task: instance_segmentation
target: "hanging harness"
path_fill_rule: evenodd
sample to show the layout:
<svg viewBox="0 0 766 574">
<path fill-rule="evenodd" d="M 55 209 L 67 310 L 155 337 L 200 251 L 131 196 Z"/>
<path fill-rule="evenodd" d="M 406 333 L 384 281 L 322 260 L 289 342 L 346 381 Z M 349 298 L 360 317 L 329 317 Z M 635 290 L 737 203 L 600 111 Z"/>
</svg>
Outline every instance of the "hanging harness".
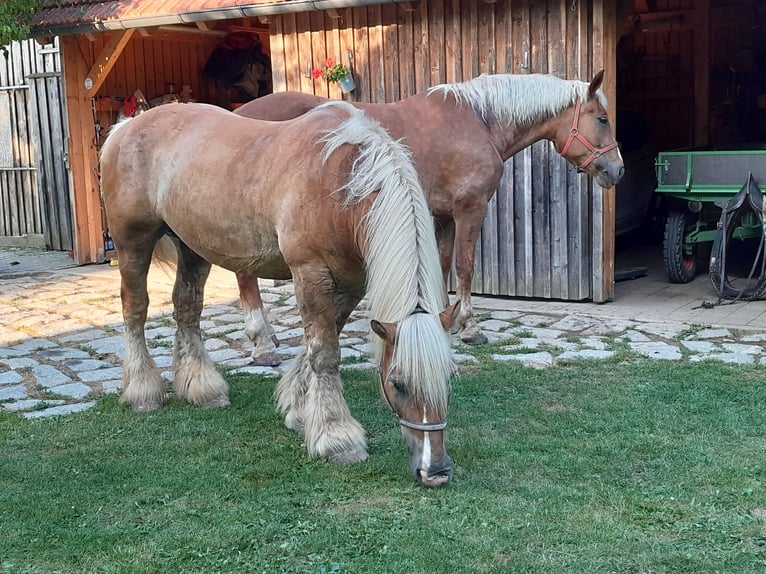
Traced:
<svg viewBox="0 0 766 574">
<path fill-rule="evenodd" d="M 747 300 L 762 299 L 766 293 L 766 259 L 764 251 L 764 244 L 766 240 L 766 207 L 763 196 L 758 184 L 753 178 L 751 173 L 740 191 L 723 206 L 718 225 L 718 231 L 711 250 L 709 269 L 709 276 L 714 288 L 720 299 Z M 762 230 L 758 249 L 748 276 L 742 287 L 735 287 L 729 280 L 726 270 L 727 251 L 735 230 L 748 212 L 754 213 L 760 222 Z M 755 270 L 760 267 L 757 276 Z"/>
</svg>

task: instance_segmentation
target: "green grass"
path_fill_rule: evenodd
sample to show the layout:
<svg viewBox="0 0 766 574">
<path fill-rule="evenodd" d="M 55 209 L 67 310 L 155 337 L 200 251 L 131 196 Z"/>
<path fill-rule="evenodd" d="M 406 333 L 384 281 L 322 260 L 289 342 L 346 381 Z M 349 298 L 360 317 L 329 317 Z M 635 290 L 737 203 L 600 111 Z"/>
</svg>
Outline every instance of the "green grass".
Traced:
<svg viewBox="0 0 766 574">
<path fill-rule="evenodd" d="M 256 572 L 431 573 L 763 573 L 766 569 L 766 441 L 764 368 L 716 364 L 687 364 L 638 360 L 628 363 L 579 362 L 540 371 L 489 362 L 457 379 L 450 408 L 448 445 L 456 470 L 448 488 L 429 490 L 417 486 L 409 474 L 404 445 L 394 419 L 380 401 L 375 373 L 344 372 L 346 394 L 353 413 L 367 429 L 371 459 L 355 466 L 337 466 L 307 459 L 298 436 L 284 428 L 272 405 L 273 380 L 230 376 L 232 407 L 221 410 L 198 410 L 174 401 L 160 412 L 136 415 L 109 396 L 91 411 L 54 419 L 24 420 L 15 415 L 0 415 L 0 573 L 157 573 Z"/>
</svg>

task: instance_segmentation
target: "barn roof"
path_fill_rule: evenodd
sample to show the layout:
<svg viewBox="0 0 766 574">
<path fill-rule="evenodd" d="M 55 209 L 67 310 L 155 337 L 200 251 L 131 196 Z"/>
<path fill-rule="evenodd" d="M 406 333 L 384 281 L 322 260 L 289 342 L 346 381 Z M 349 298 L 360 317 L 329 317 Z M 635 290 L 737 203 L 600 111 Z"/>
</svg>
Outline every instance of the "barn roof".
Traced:
<svg viewBox="0 0 766 574">
<path fill-rule="evenodd" d="M 46 0 L 41 11 L 36 14 L 31 22 L 31 33 L 33 37 L 64 35 L 160 26 L 167 25 L 253 17 L 295 12 L 304 12 L 328 9 L 336 9 L 373 4 L 397 2 L 403 0 L 257 0 L 253 1 L 237 0 L 156 0 L 150 1 L 134 0 L 109 1 L 105 0 Z"/>
</svg>

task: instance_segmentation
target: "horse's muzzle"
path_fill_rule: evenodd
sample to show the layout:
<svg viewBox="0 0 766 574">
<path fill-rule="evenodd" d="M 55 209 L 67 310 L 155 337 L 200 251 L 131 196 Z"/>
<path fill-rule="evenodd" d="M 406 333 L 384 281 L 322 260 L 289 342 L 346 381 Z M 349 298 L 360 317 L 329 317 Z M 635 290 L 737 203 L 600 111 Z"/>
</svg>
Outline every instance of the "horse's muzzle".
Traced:
<svg viewBox="0 0 766 574">
<path fill-rule="evenodd" d="M 452 466 L 449 457 L 446 457 L 446 460 L 438 466 L 432 466 L 427 469 L 417 469 L 415 474 L 418 481 L 422 486 L 433 487 L 442 486 L 448 484 L 452 476 Z"/>
<path fill-rule="evenodd" d="M 625 172 L 624 164 L 620 164 L 612 165 L 608 164 L 602 167 L 600 165 L 597 172 L 595 175 L 595 179 L 602 188 L 607 188 L 615 186 L 623 176 Z"/>
</svg>

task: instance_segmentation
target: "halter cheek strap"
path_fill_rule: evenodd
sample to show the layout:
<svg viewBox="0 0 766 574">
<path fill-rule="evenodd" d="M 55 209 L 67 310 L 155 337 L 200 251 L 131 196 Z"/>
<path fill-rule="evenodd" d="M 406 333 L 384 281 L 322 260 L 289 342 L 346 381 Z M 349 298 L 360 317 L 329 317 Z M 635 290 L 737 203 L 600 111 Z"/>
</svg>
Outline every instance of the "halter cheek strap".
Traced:
<svg viewBox="0 0 766 574">
<path fill-rule="evenodd" d="M 601 148 L 596 148 L 580 133 L 578 128 L 581 109 L 581 102 L 578 100 L 576 104 L 574 116 L 573 125 L 570 131 L 569 136 L 560 154 L 561 156 L 566 158 L 566 155 L 572 143 L 576 140 L 583 144 L 592 154 L 581 164 L 576 169 L 581 170 L 585 168 L 602 155 L 617 147 L 618 143 L 615 141 L 608 145 Z"/>
<path fill-rule="evenodd" d="M 397 419 L 400 425 L 415 430 L 425 432 L 432 432 L 441 431 L 445 429 L 447 425 L 447 420 L 432 423 L 413 421 L 413 420 L 401 417 L 397 414 L 386 392 L 382 376 L 379 378 L 381 390 L 386 402 L 392 412 Z"/>
</svg>

